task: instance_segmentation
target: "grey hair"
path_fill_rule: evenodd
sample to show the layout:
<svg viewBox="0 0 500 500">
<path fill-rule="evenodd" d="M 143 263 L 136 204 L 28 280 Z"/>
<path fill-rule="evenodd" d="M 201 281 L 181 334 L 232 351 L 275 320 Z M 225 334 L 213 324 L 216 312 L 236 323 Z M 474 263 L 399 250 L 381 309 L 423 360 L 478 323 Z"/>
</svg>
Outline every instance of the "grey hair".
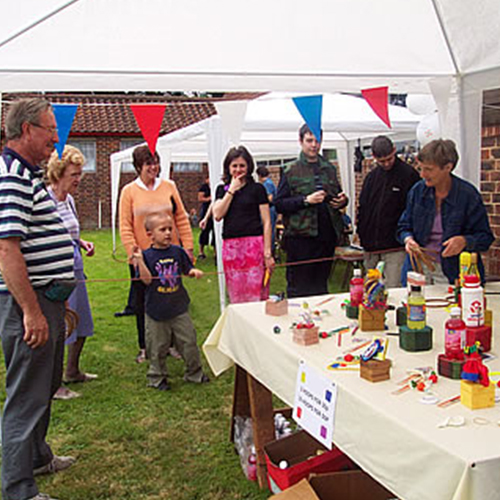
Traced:
<svg viewBox="0 0 500 500">
<path fill-rule="evenodd" d="M 51 105 L 47 100 L 39 98 L 25 98 L 17 101 L 10 105 L 5 120 L 5 124 L 6 140 L 20 139 L 22 135 L 22 125 L 26 122 L 36 124 L 38 124 L 40 113 L 51 109 Z"/>
</svg>

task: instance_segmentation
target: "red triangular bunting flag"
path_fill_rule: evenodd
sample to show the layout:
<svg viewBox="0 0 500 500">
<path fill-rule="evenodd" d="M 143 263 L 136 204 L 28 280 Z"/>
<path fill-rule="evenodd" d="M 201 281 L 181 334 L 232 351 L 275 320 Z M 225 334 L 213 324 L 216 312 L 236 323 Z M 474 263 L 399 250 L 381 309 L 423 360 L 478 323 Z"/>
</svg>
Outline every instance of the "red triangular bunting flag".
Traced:
<svg viewBox="0 0 500 500">
<path fill-rule="evenodd" d="M 143 136 L 147 143 L 152 154 L 154 154 L 156 150 L 156 145 L 160 131 L 166 107 L 166 105 L 149 105 L 131 104 L 130 107 Z"/>
<path fill-rule="evenodd" d="M 389 117 L 388 108 L 388 87 L 379 87 L 377 88 L 366 89 L 361 91 L 363 96 L 372 109 L 379 118 L 390 128 L 392 128 Z"/>
</svg>

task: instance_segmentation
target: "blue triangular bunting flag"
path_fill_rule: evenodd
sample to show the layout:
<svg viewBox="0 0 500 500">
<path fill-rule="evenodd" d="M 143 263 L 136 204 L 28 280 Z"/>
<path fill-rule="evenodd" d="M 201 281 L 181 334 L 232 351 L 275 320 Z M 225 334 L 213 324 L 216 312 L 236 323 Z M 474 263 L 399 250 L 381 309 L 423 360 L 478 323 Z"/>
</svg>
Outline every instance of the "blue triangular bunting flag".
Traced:
<svg viewBox="0 0 500 500">
<path fill-rule="evenodd" d="M 304 120 L 318 141 L 319 143 L 321 139 L 322 104 L 323 98 L 322 95 L 313 95 L 315 96 L 294 97 L 293 101 Z"/>
<path fill-rule="evenodd" d="M 56 149 L 60 159 L 67 141 L 78 106 L 79 105 L 67 104 L 52 104 L 52 108 L 54 113 L 57 125 L 58 131 L 59 142 L 55 144 Z"/>
</svg>

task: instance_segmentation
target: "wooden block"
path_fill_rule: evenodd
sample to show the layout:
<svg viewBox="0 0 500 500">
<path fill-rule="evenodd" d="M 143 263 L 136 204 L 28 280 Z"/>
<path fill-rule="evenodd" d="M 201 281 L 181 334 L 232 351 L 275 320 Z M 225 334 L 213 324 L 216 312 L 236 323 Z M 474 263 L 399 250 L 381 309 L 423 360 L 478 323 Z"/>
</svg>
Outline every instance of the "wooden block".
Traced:
<svg viewBox="0 0 500 500">
<path fill-rule="evenodd" d="M 485 325 L 491 327 L 493 326 L 493 319 L 492 310 L 488 309 L 485 310 L 484 319 Z"/>
<path fill-rule="evenodd" d="M 484 352 L 487 352 L 491 350 L 492 330 L 491 326 L 487 326 L 486 324 L 478 327 L 466 327 L 466 342 L 468 346 L 474 345 L 476 341 L 479 341 L 481 347 Z"/>
<path fill-rule="evenodd" d="M 495 384 L 490 382 L 489 387 L 484 387 L 483 385 L 465 380 L 461 380 L 461 403 L 472 410 L 492 407 L 495 405 Z"/>
<path fill-rule="evenodd" d="M 282 316 L 288 314 L 288 300 L 286 299 L 275 301 L 271 299 L 267 299 L 265 303 L 265 314 L 273 316 Z"/>
<path fill-rule="evenodd" d="M 372 360 L 365 361 L 361 360 L 360 365 L 360 376 L 364 379 L 374 383 L 390 379 L 391 360 L 387 359 L 383 360 L 370 359 Z"/>
<path fill-rule="evenodd" d="M 465 359 L 461 360 L 454 360 L 448 358 L 443 354 L 438 355 L 438 374 L 447 378 L 455 380 L 460 380 L 462 371 L 463 364 L 465 363 Z"/>
<path fill-rule="evenodd" d="M 298 344 L 306 346 L 315 344 L 319 343 L 319 326 L 315 326 L 311 328 L 293 328 L 293 341 Z"/>
<path fill-rule="evenodd" d="M 359 307 L 359 327 L 361 331 L 384 331 L 385 327 L 385 309 L 367 309 L 362 303 Z"/>
<path fill-rule="evenodd" d="M 433 344 L 432 333 L 433 331 L 431 327 L 427 326 L 425 328 L 417 330 L 408 328 L 407 326 L 400 326 L 399 329 L 400 334 L 399 337 L 399 347 L 404 350 L 410 352 L 415 352 L 431 350 Z"/>
<path fill-rule="evenodd" d="M 358 319 L 359 311 L 359 307 L 357 306 L 353 306 L 349 304 L 347 304 L 345 308 L 346 310 L 346 317 L 350 319 Z"/>
<path fill-rule="evenodd" d="M 399 326 L 403 326 L 407 324 L 407 308 L 403 306 L 401 306 L 396 309 L 396 325 Z"/>
</svg>

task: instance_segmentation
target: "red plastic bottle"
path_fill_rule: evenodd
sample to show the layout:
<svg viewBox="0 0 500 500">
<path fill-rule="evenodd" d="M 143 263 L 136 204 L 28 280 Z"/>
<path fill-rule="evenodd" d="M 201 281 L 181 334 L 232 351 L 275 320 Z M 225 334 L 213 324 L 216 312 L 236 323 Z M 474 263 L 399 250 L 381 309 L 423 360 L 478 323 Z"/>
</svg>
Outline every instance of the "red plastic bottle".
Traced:
<svg viewBox="0 0 500 500">
<path fill-rule="evenodd" d="M 451 316 L 445 323 L 445 355 L 447 359 L 464 360 L 464 349 L 466 342 L 466 326 L 464 322 L 461 318 L 461 309 L 457 307 L 453 307 L 450 312 Z"/>
<path fill-rule="evenodd" d="M 364 283 L 363 279 L 361 275 L 361 269 L 355 269 L 353 276 L 350 281 L 350 304 L 354 307 L 358 307 L 362 303 L 363 299 L 364 287 Z"/>
</svg>

